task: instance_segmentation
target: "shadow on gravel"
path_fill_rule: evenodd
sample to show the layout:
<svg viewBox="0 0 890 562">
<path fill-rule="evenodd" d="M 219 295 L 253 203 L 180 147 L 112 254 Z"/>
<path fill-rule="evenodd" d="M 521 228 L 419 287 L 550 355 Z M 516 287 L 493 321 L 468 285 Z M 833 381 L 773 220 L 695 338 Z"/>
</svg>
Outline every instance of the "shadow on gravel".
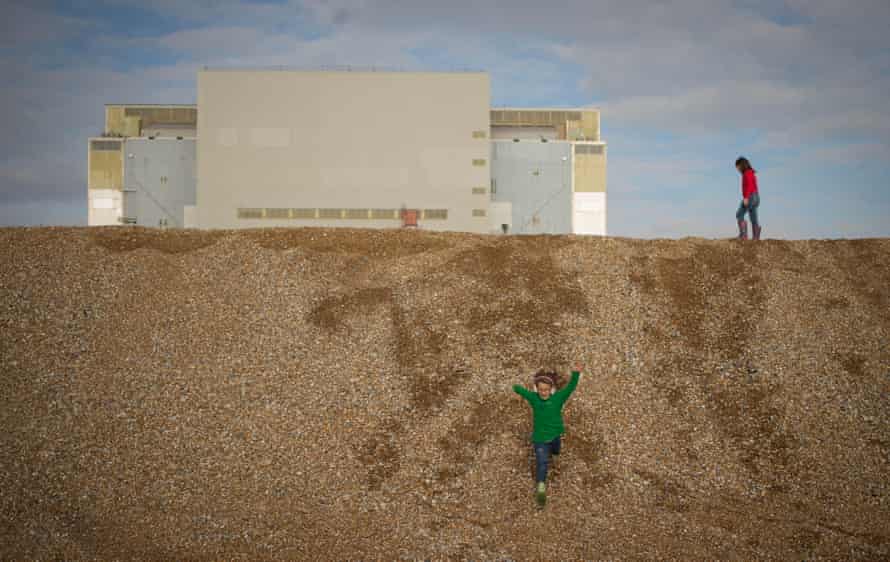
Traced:
<svg viewBox="0 0 890 562">
<path fill-rule="evenodd" d="M 349 330 L 344 319 L 359 312 L 385 307 L 391 320 L 394 337 L 394 354 L 401 376 L 407 385 L 414 410 L 406 423 L 417 424 L 437 412 L 437 407 L 453 396 L 472 375 L 466 365 L 446 363 L 441 360 L 448 342 L 445 330 L 470 334 L 475 348 L 498 345 L 511 358 L 509 368 L 525 363 L 553 366 L 568 364 L 562 349 L 562 329 L 558 321 L 566 315 L 589 315 L 589 305 L 575 274 L 567 274 L 559 269 L 551 253 L 572 242 L 546 237 L 530 237 L 519 239 L 507 239 L 481 245 L 460 253 L 442 267 L 441 272 L 471 276 L 482 284 L 470 310 L 405 308 L 392 287 L 364 288 L 324 299 L 308 314 L 308 320 L 317 327 L 328 331 Z M 455 478 L 463 474 L 473 459 L 473 454 L 504 419 L 503 405 L 477 404 L 467 416 L 455 422 L 452 434 L 460 436 L 461 445 L 447 437 L 438 442 L 450 462 L 438 472 L 440 480 Z M 402 420 L 391 419 L 384 424 L 384 428 L 368 438 L 357 455 L 367 467 L 369 488 L 379 489 L 384 480 L 399 471 L 401 453 L 391 435 L 404 429 Z M 427 276 L 420 276 L 413 280 L 412 290 L 420 292 L 426 287 L 435 288 L 436 281 Z M 365 252 L 371 251 L 374 242 L 367 238 L 356 247 Z M 430 239 L 413 249 L 424 252 L 431 248 Z M 524 415 L 515 405 L 509 415 L 515 418 Z M 411 241 L 416 233 L 398 234 Z M 542 342 L 548 342 L 544 356 L 540 352 Z M 383 455 L 387 442 L 391 445 Z"/>
<path fill-rule="evenodd" d="M 397 258 L 441 250 L 450 246 L 448 235 L 427 231 L 418 231 L 402 229 L 394 229 L 380 230 L 340 228 L 336 229 L 306 228 L 246 229 L 243 234 L 264 248 L 278 250 L 301 248 L 323 253 L 363 255 L 374 259 Z"/>
<path fill-rule="evenodd" d="M 795 470 L 794 455 L 797 439 L 778 428 L 784 412 L 772 399 L 777 389 L 776 382 L 756 381 L 749 376 L 757 372 L 756 357 L 750 352 L 766 302 L 765 282 L 759 270 L 766 265 L 761 263 L 759 254 L 767 249 L 750 244 L 719 248 L 712 243 L 697 244 L 689 256 L 677 258 L 637 257 L 630 278 L 641 290 L 643 296 L 668 314 L 661 326 L 649 326 L 646 331 L 657 358 L 652 375 L 653 385 L 663 392 L 670 405 L 684 412 L 701 400 L 714 424 L 734 447 L 739 461 L 753 476 L 768 479 L 772 486 L 782 487 L 774 480 Z M 746 375 L 727 384 L 715 372 L 717 368 Z M 692 390 L 682 383 L 693 380 Z"/>
<path fill-rule="evenodd" d="M 185 253 L 211 246 L 228 234 L 224 231 L 184 230 L 164 230 L 139 227 L 102 227 L 89 230 L 89 238 L 95 244 L 113 252 L 129 252 L 140 249 L 150 249 L 169 254 L 176 254 Z"/>
</svg>

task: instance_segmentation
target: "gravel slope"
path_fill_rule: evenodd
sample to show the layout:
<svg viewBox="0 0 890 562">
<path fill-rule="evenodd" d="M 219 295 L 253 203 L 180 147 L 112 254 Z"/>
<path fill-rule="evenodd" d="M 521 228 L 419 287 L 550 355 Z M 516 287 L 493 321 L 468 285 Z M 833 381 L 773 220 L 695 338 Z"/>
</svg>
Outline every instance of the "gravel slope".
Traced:
<svg viewBox="0 0 890 562">
<path fill-rule="evenodd" d="M 0 558 L 137 559 L 554 558 L 888 559 L 890 551 L 890 241 L 647 241 L 569 237 L 495 237 L 448 233 L 312 229 L 200 232 L 132 229 L 0 228 Z M 543 512 L 533 507 L 529 408 L 508 388 L 544 365 L 565 371 L 576 359 L 587 367 L 566 411 L 567 436 L 551 480 L 550 502 Z"/>
</svg>

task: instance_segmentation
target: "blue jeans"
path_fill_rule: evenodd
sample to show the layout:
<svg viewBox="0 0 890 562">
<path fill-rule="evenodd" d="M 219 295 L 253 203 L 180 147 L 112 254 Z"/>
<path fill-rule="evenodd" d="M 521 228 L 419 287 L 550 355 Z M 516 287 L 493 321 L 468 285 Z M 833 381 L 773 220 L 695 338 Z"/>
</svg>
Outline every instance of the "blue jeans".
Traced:
<svg viewBox="0 0 890 562">
<path fill-rule="evenodd" d="M 536 482 L 542 482 L 546 481 L 549 460 L 551 454 L 556 455 L 560 454 L 561 444 L 561 438 L 558 437 L 551 441 L 544 443 L 533 443 L 536 463 Z"/>
<path fill-rule="evenodd" d="M 759 193 L 755 191 L 749 198 L 749 202 L 747 208 L 744 204 L 744 200 L 741 202 L 736 214 L 737 221 L 741 221 L 744 220 L 746 212 L 749 214 L 752 225 L 759 226 L 759 223 L 757 211 L 760 201 Z"/>
</svg>

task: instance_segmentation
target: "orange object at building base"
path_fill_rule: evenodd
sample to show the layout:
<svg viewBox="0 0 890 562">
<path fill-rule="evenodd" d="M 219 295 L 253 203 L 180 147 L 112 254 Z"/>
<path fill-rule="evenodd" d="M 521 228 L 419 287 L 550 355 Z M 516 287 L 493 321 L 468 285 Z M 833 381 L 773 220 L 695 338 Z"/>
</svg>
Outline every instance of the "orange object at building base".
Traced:
<svg viewBox="0 0 890 562">
<path fill-rule="evenodd" d="M 416 210 L 402 209 L 402 215 L 403 227 L 412 227 L 416 228 L 418 225 L 418 211 Z"/>
</svg>

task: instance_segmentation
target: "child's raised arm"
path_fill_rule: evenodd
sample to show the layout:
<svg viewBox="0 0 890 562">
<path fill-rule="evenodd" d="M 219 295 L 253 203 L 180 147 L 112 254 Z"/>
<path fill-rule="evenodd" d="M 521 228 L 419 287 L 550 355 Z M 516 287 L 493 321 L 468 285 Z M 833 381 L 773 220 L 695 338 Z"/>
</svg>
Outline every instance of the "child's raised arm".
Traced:
<svg viewBox="0 0 890 562">
<path fill-rule="evenodd" d="M 515 384 L 512 386 L 512 390 L 527 400 L 529 400 L 534 394 L 534 393 L 520 385 Z"/>
<path fill-rule="evenodd" d="M 580 364 L 576 364 L 571 374 L 570 382 L 562 389 L 556 392 L 554 396 L 561 400 L 567 400 L 577 387 L 579 380 L 582 367 Z"/>
</svg>

